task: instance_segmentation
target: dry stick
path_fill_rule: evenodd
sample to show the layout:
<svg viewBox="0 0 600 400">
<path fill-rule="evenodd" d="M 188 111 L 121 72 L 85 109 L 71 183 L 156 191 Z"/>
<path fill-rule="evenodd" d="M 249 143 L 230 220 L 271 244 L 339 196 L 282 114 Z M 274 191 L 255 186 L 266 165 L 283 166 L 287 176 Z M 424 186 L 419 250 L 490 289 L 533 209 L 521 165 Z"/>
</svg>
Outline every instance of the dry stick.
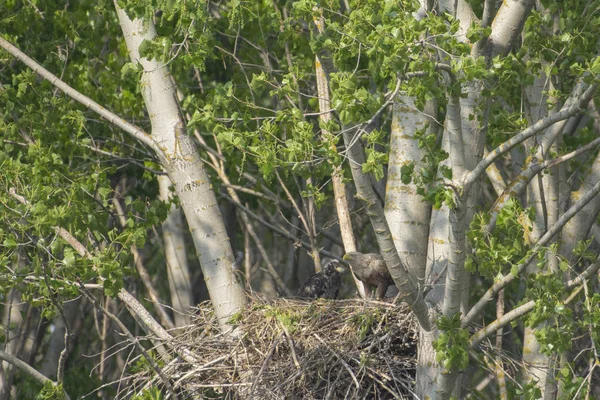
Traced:
<svg viewBox="0 0 600 400">
<path fill-rule="evenodd" d="M 511 273 L 506 275 L 501 279 L 492 285 L 484 295 L 479 300 L 466 315 L 461 324 L 463 328 L 469 325 L 482 311 L 486 304 L 494 298 L 499 291 L 505 287 L 511 282 L 537 257 L 538 253 L 563 227 L 572 217 L 589 203 L 600 191 L 600 182 L 598 182 L 591 190 L 587 192 L 570 208 L 561 216 L 558 220 L 539 240 L 535 246 L 531 251 L 529 256 L 518 266 L 516 276 Z"/>
<path fill-rule="evenodd" d="M 153 150 L 160 159 L 164 158 L 163 154 L 159 147 L 151 136 L 138 127 L 126 121 L 122 118 L 106 109 L 86 96 L 80 93 L 68 85 L 18 49 L 7 41 L 2 37 L 0 37 L 0 47 L 4 49 L 26 65 L 43 78 L 47 80 L 54 86 L 73 99 L 98 114 L 112 124 L 122 129 L 133 137 Z"/>
<path fill-rule="evenodd" d="M 169 329 L 175 328 L 174 324 L 160 300 L 158 293 L 153 285 L 150 277 L 143 263 L 141 255 L 139 253 L 136 245 L 132 244 L 129 249 L 133 255 L 134 263 L 142 281 L 154 306 L 154 308 L 163 324 Z M 126 227 L 127 223 L 125 216 L 125 212 L 118 197 L 113 197 L 112 202 L 117 212 L 118 218 L 121 225 L 124 229 Z"/>
<path fill-rule="evenodd" d="M 298 241 L 298 238 L 288 231 L 281 227 L 276 226 L 264 220 L 264 219 L 257 215 L 248 208 L 226 195 L 222 195 L 227 199 L 233 204 L 253 219 L 258 222 L 280 235 L 294 242 L 299 242 L 304 249 L 311 250 L 310 244 L 303 241 Z M 326 256 L 343 262 L 343 258 L 328 251 L 321 249 L 320 253 Z"/>
<path fill-rule="evenodd" d="M 255 387 L 267 366 L 277 346 L 285 332 L 281 332 L 279 336 L 275 339 L 270 348 L 264 360 L 258 373 L 254 379 L 251 386 L 250 390 L 250 394 L 249 398 L 252 400 Z"/>
<path fill-rule="evenodd" d="M 341 166 L 334 166 L 332 176 L 332 183 L 334 194 L 334 198 L 344 250 L 344 253 L 357 252 L 356 243 L 352 227 L 348 203 L 346 196 L 346 188 L 343 182 L 343 171 Z M 315 65 L 316 79 L 319 102 L 319 109 L 322 113 L 319 117 L 324 127 L 333 118 L 330 101 L 328 80 L 320 59 L 318 54 L 315 54 Z M 367 298 L 369 289 L 352 272 L 352 276 L 359 293 L 362 298 Z M 323 33 L 324 29 L 324 22 L 322 16 L 316 17 L 312 18 L 319 33 Z M 321 135 L 324 140 L 331 140 L 333 136 L 327 129 L 321 128 Z M 335 152 L 335 145 L 332 141 L 331 147 Z"/>
<path fill-rule="evenodd" d="M 501 356 L 499 355 L 496 360 L 496 364 L 494 369 L 499 388 L 501 400 L 508 400 L 508 397 L 506 385 L 505 372 L 503 366 L 503 362 Z M 504 295 L 505 291 L 503 288 L 498 294 L 497 298 L 496 315 L 496 319 L 501 319 L 504 315 L 505 310 Z M 498 351 L 502 351 L 503 339 L 503 328 L 499 328 L 496 333 L 496 347 Z"/>
<path fill-rule="evenodd" d="M 340 362 L 349 373 L 356 386 L 357 389 L 360 389 L 360 385 L 355 375 L 349 365 L 342 359 L 340 355 L 325 342 L 319 335 L 315 333 L 314 337 L 322 343 Z"/>
<path fill-rule="evenodd" d="M 118 293 L 118 298 L 125 303 L 128 309 L 133 316 L 139 318 L 138 322 L 143 322 L 142 327 L 146 332 L 150 331 L 160 339 L 166 342 L 172 341 L 172 337 L 152 316 L 137 299 L 123 288 Z M 54 227 L 55 232 L 72 247 L 76 250 L 81 257 L 85 257 L 91 260 L 93 256 L 80 241 L 75 238 L 70 232 L 61 227 Z M 190 350 L 184 347 L 179 347 L 174 350 L 186 361 L 192 363 L 197 362 L 196 358 Z M 9 193 L 18 200 L 27 204 L 27 200 L 16 193 L 14 188 L 10 188 Z M 86 287 L 81 282 L 79 286 Z"/>
<path fill-rule="evenodd" d="M 313 236 L 311 227 L 306 219 L 304 214 L 300 208 L 285 184 L 276 170 L 275 172 L 276 176 L 289 201 L 291 202 L 303 225 L 305 230 L 305 234 L 309 237 L 310 247 L 312 257 L 315 262 L 315 268 L 316 272 L 320 272 L 320 264 L 317 264 L 317 260 L 321 260 L 318 254 L 319 252 L 314 235 Z"/>
<path fill-rule="evenodd" d="M 16 357 L 1 350 L 0 351 L 0 359 L 5 361 L 13 365 L 42 385 L 43 385 L 47 382 L 52 382 L 53 386 L 57 384 L 52 381 L 35 369 L 28 364 Z M 70 398 L 63 388 L 63 392 L 67 400 L 71 399 Z"/>
<path fill-rule="evenodd" d="M 127 328 L 120 320 L 120 319 L 100 305 L 95 297 L 81 284 L 81 293 L 97 308 L 115 323 L 144 356 L 153 369 L 159 376 L 163 383 L 174 399 L 178 399 L 177 395 L 168 379 L 164 374 L 162 370 L 154 360 L 147 352 L 145 348 L 141 345 L 139 341 Z"/>
<path fill-rule="evenodd" d="M 44 263 L 43 267 L 44 273 L 44 280 L 46 285 L 49 292 L 50 299 L 52 303 L 58 311 L 63 322 L 65 327 L 64 340 L 64 347 L 60 353 L 58 361 L 57 370 L 57 383 L 62 385 L 64 378 L 64 371 L 65 363 L 68 351 L 69 343 L 70 336 L 72 335 L 72 330 L 63 308 L 59 303 L 52 288 L 48 279 L 47 265 Z"/>
<path fill-rule="evenodd" d="M 533 309 L 535 305 L 535 300 L 532 300 L 512 310 L 473 334 L 469 340 L 469 349 L 473 349 L 484 339 L 503 327 L 515 320 L 521 317 Z M 578 288 L 562 303 L 568 304 L 576 297 L 583 288 L 582 284 L 589 278 L 593 276 L 600 268 L 600 256 L 595 262 L 579 275 L 566 283 L 566 288 L 571 289 L 578 286 Z"/>
</svg>

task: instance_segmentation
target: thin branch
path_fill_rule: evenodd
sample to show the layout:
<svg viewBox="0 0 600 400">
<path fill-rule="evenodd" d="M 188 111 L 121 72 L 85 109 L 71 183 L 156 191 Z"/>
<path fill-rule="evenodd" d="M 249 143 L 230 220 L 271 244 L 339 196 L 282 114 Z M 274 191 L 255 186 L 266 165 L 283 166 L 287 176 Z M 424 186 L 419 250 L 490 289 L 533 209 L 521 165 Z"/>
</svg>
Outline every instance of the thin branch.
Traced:
<svg viewBox="0 0 600 400">
<path fill-rule="evenodd" d="M 310 218 L 309 211 L 307 210 L 307 215 L 305 215 L 300 208 L 287 187 L 281 178 L 277 170 L 275 173 L 278 180 L 288 199 L 292 204 L 298 215 L 305 229 L 305 233 L 309 238 L 311 254 L 314 262 L 316 272 L 320 272 L 320 262 L 319 251 L 315 235 L 314 234 L 313 225 L 311 224 L 312 220 L 307 220 L 306 217 Z M 306 204 L 303 199 L 304 206 Z"/>
<path fill-rule="evenodd" d="M 154 360 L 147 352 L 145 348 L 141 345 L 139 341 L 127 328 L 119 318 L 104 308 L 97 300 L 85 287 L 81 286 L 81 291 L 84 296 L 89 301 L 105 315 L 113 321 L 129 339 L 143 355 L 146 360 L 161 379 L 162 382 L 170 393 L 173 399 L 177 399 L 178 397 L 173 388 L 169 380 L 162 370 Z"/>
<path fill-rule="evenodd" d="M 77 91 L 61 80 L 17 48 L 0 36 L 0 47 L 4 49 L 26 65 L 36 73 L 67 95 L 87 108 L 95 112 L 112 124 L 122 129 L 133 137 L 153 150 L 159 158 L 163 159 L 163 153 L 151 136 L 140 128 L 126 121 L 121 117 L 113 113 L 91 99 Z"/>
<path fill-rule="evenodd" d="M 5 361 L 13 365 L 23 372 L 31 377 L 36 381 L 43 385 L 47 382 L 52 382 L 54 386 L 57 384 L 46 377 L 37 370 L 32 367 L 28 364 L 16 357 L 1 350 L 0 351 L 0 359 Z M 70 400 L 69 395 L 63 390 L 63 392 L 67 400 Z"/>
<path fill-rule="evenodd" d="M 44 278 L 44 282 L 47 288 L 51 302 L 58 311 L 65 327 L 64 340 L 64 347 L 61 351 L 59 356 L 57 368 L 57 383 L 62 385 L 64 378 L 64 368 L 69 346 L 69 340 L 72 334 L 71 326 L 65 314 L 64 309 L 57 298 L 52 286 L 49 281 L 47 264 L 43 263 Z"/>
<path fill-rule="evenodd" d="M 131 244 L 130 248 L 136 269 L 146 289 L 156 311 L 162 323 L 169 329 L 175 328 L 175 325 L 163 306 L 161 300 L 143 263 L 142 258 L 135 244 Z M 127 223 L 124 210 L 119 199 L 113 195 L 112 202 L 117 212 L 117 215 L 122 228 L 126 227 Z"/>
<path fill-rule="evenodd" d="M 568 107 L 564 107 L 560 111 L 540 120 L 531 126 L 517 134 L 507 141 L 503 143 L 484 157 L 472 171 L 468 173 L 464 181 L 465 189 L 473 184 L 485 171 L 491 163 L 514 147 L 531 137 L 542 132 L 547 128 L 555 123 L 566 119 L 576 114 L 584 111 L 588 103 L 593 96 L 598 86 L 594 84 L 589 86 L 574 104 Z"/>
<path fill-rule="evenodd" d="M 298 240 L 298 237 L 297 237 L 288 231 L 280 227 L 276 226 L 262 218 L 253 212 L 248 208 L 236 201 L 228 195 L 222 194 L 222 195 L 238 208 L 248 215 L 253 219 L 282 236 L 294 242 L 298 242 L 302 247 L 308 250 L 312 250 L 311 245 L 305 241 Z M 338 255 L 336 255 L 326 250 L 320 249 L 320 253 L 326 256 L 339 261 L 344 262 L 342 258 Z"/>
<path fill-rule="evenodd" d="M 504 190 L 498 198 L 491 211 L 491 217 L 485 229 L 486 232 L 491 232 L 495 226 L 499 213 L 508 203 L 511 198 L 520 196 L 527 187 L 530 181 L 543 170 L 552 168 L 560 164 L 568 161 L 586 152 L 597 148 L 600 144 L 600 138 L 597 138 L 588 144 L 562 156 L 540 163 L 536 157 L 532 158 L 521 171 Z M 488 174 L 489 176 L 489 167 Z"/>
<path fill-rule="evenodd" d="M 590 202 L 600 191 L 600 180 L 592 189 L 587 192 L 570 208 L 561 216 L 558 220 L 539 240 L 531 251 L 529 256 L 518 266 L 516 276 L 511 273 L 504 276 L 490 287 L 487 292 L 483 295 L 463 319 L 462 326 L 466 327 L 482 312 L 487 303 L 493 299 L 499 291 L 505 287 L 511 282 L 538 256 L 538 252 L 546 245 L 550 242 L 553 237 L 563 228 L 570 219 Z"/>
<path fill-rule="evenodd" d="M 469 340 L 469 348 L 472 349 L 476 347 L 483 340 L 511 322 L 523 316 L 533 309 L 535 305 L 535 300 L 532 300 L 510 311 L 475 333 Z"/>
<path fill-rule="evenodd" d="M 523 304 L 507 313 L 473 334 L 469 340 L 469 349 L 474 349 L 482 340 L 503 328 L 505 326 L 523 316 L 533 309 L 535 305 L 535 300 L 532 300 L 524 304 Z M 574 279 L 568 281 L 565 286 L 567 290 L 578 287 L 569 297 L 562 302 L 565 305 L 569 304 L 580 292 L 585 286 L 580 286 L 600 269 L 600 256 L 594 264 L 590 265 L 587 269 Z"/>
<path fill-rule="evenodd" d="M 157 170 L 147 167 L 142 163 L 136 160 L 131 158 L 121 157 L 115 154 L 101 149 L 94 146 L 84 144 L 80 144 L 80 145 L 93 151 L 100 154 L 113 158 L 118 161 L 122 161 L 131 163 L 153 174 L 158 175 L 167 175 L 167 172 Z"/>
<path fill-rule="evenodd" d="M 132 315 L 139 321 L 143 322 L 142 327 L 146 332 L 151 332 L 165 342 L 170 343 L 173 338 L 152 316 L 137 299 L 123 288 L 118 293 L 119 299 L 124 302 Z M 80 241 L 73 236 L 69 231 L 61 227 L 54 227 L 55 232 L 72 247 L 75 249 L 80 256 L 92 260 L 93 256 Z M 175 348 L 176 352 L 185 360 L 192 363 L 196 361 L 195 355 L 186 348 Z M 9 193 L 14 197 L 27 204 L 27 200 L 15 192 L 14 188 L 10 188 Z M 98 278 L 101 282 L 104 278 L 99 276 Z M 79 286 L 84 287 L 81 282 Z M 96 266 L 91 267 L 96 270 Z"/>
<path fill-rule="evenodd" d="M 276 270 L 272 263 L 268 254 L 263 245 L 252 224 L 248 219 L 248 216 L 244 213 L 242 213 L 241 216 L 247 232 L 249 233 L 258 249 L 267 267 L 269 273 L 277 285 L 279 289 L 285 296 L 290 297 L 292 294 L 283 281 Z"/>
</svg>

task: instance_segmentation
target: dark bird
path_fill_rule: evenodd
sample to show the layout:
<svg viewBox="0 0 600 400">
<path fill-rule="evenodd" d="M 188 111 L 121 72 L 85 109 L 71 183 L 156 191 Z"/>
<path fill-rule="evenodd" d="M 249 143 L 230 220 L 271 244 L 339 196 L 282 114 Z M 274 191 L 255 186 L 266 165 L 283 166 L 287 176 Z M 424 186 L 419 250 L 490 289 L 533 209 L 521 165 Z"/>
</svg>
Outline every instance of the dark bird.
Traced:
<svg viewBox="0 0 600 400">
<path fill-rule="evenodd" d="M 345 268 L 336 260 L 332 260 L 324 267 L 322 271 L 311 276 L 307 280 L 298 291 L 298 297 L 315 299 L 317 298 L 334 299 L 338 296 L 341 284 L 341 275 Z"/>
<path fill-rule="evenodd" d="M 371 288 L 376 286 L 376 298 L 380 299 L 383 298 L 389 286 L 394 284 L 394 282 L 381 255 L 374 253 L 365 254 L 358 252 L 352 252 L 344 254 L 343 259 L 348 262 L 356 277 Z"/>
</svg>

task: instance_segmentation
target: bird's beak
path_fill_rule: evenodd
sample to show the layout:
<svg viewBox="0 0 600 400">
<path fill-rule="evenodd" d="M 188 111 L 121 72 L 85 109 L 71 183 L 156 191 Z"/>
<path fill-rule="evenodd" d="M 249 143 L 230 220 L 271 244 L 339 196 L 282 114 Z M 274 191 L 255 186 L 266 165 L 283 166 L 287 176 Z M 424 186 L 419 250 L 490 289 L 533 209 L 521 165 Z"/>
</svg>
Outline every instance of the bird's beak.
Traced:
<svg viewBox="0 0 600 400">
<path fill-rule="evenodd" d="M 336 269 L 339 273 L 344 274 L 348 269 L 344 266 L 340 264 L 341 265 L 336 266 Z"/>
</svg>

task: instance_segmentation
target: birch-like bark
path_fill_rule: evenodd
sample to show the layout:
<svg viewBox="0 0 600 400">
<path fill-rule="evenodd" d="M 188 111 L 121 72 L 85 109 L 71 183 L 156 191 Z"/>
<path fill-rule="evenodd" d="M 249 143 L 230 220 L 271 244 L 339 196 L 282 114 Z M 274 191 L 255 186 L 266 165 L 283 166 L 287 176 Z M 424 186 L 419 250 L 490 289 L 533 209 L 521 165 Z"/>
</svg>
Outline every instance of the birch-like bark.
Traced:
<svg viewBox="0 0 600 400">
<path fill-rule="evenodd" d="M 16 357 L 12 355 L 0 350 L 0 360 L 10 364 L 17 368 L 24 373 L 29 376 L 42 385 L 46 384 L 47 382 L 51 382 L 55 385 L 56 383 L 47 378 L 42 374 L 28 364 Z M 65 391 L 64 396 L 66 400 L 70 400 L 70 398 Z"/>
<path fill-rule="evenodd" d="M 340 231 L 345 253 L 355 252 L 357 251 L 355 238 L 350 217 L 350 213 L 346 196 L 346 188 L 343 182 L 343 171 L 341 166 L 334 166 L 332 177 L 335 205 L 338 218 Z M 332 134 L 324 127 L 328 122 L 332 120 L 332 113 L 327 111 L 331 109 L 328 79 L 318 54 L 315 54 L 315 66 L 317 89 L 319 101 L 320 121 L 323 126 L 321 129 L 321 135 L 326 142 L 330 142 L 332 138 Z M 360 281 L 352 270 L 352 276 L 359 294 L 363 298 L 369 297 L 369 289 Z M 322 18 L 315 17 L 314 21 L 317 31 L 321 33 L 324 31 L 324 23 Z M 334 144 L 331 145 L 335 148 Z"/>
<path fill-rule="evenodd" d="M 532 224 L 532 240 L 538 241 L 546 231 L 558 221 L 560 210 L 559 204 L 565 201 L 559 198 L 560 193 L 566 194 L 568 189 L 559 187 L 559 179 L 560 169 L 564 167 L 560 165 L 550 169 L 549 174 L 539 175 L 531 183 L 528 187 L 528 204 L 534 206 L 536 217 Z M 552 370 L 550 357 L 541 351 L 541 346 L 535 335 L 536 330 L 526 326 L 524 333 L 523 344 L 523 362 L 529 367 L 525 369 L 524 377 L 527 382 L 534 382 L 545 399 L 554 399 L 554 390 L 546 390 L 552 386 L 551 382 Z M 535 153 L 535 158 L 540 160 L 549 158 L 550 152 L 558 152 L 558 141 L 562 137 L 561 133 L 569 120 L 566 119 L 552 125 L 542 134 L 537 136 L 535 141 L 529 144 Z M 529 118 L 530 122 L 546 117 L 548 110 L 546 106 L 546 97 L 543 93 L 548 84 L 550 89 L 554 89 L 552 82 L 544 76 L 536 78 L 533 85 L 526 92 L 529 102 Z M 581 81 L 573 89 L 571 95 L 564 104 L 562 108 L 569 107 L 576 103 L 576 99 L 580 97 L 589 86 Z M 546 252 L 548 269 L 554 273 L 559 273 L 558 264 L 559 259 L 550 252 Z M 592 201 L 579 213 L 575 215 L 573 219 L 580 218 L 581 213 L 587 210 L 587 214 L 593 211 L 596 202 Z M 526 267 L 529 274 L 539 272 L 536 262 Z M 590 226 L 579 237 L 584 238 Z M 567 225 L 574 223 L 572 218 Z M 559 111 L 557 107 L 553 112 Z M 591 189 L 592 184 L 586 188 Z"/>
<path fill-rule="evenodd" d="M 174 321 L 176 326 L 183 326 L 188 324 L 189 320 L 187 316 L 193 304 L 193 298 L 191 286 L 188 260 L 185 247 L 183 217 L 180 209 L 176 205 L 172 204 L 168 212 L 167 219 L 163 222 L 162 227 L 166 266 L 168 275 L 171 303 L 174 313 Z M 171 182 L 167 176 L 158 176 L 157 178 L 159 185 L 160 199 L 165 202 L 170 201 L 170 190 Z"/>
<path fill-rule="evenodd" d="M 600 197 L 596 197 L 566 224 L 561 234 L 561 241 L 560 252 L 563 257 L 565 257 L 569 265 L 573 265 L 577 256 L 572 253 L 579 241 L 586 239 L 593 226 L 600 211 Z M 582 195 L 590 190 L 596 182 L 600 181 L 600 153 L 594 160 L 592 167 L 590 171 L 578 190 L 572 192 L 570 196 L 570 202 L 574 203 L 581 198 Z"/>
<path fill-rule="evenodd" d="M 485 121 L 487 110 L 480 114 L 476 112 L 481 103 L 482 82 L 472 82 L 462 88 L 462 97 L 458 102 L 456 94 L 451 93 L 446 112 L 445 130 L 442 142 L 450 156 L 446 163 L 452 168 L 454 184 L 458 184 L 455 210 L 442 209 L 433 211 L 430 231 L 427 275 L 440 274 L 445 268 L 447 272 L 444 288 L 433 287 L 426 300 L 448 317 L 460 311 L 460 305 L 466 311 L 466 296 L 469 286 L 469 276 L 464 272 L 465 238 L 465 230 L 471 218 L 479 191 L 478 180 L 490 164 L 482 165 L 483 147 L 485 140 L 485 127 L 480 124 Z M 472 56 L 491 55 L 506 54 L 519 36 L 532 5 L 531 1 L 527 0 L 518 5 L 516 1 L 504 1 L 492 23 L 492 33 L 487 44 L 473 46 Z M 461 397 L 459 385 L 454 387 L 458 374 L 454 371 L 445 372 L 437 362 L 430 362 L 420 354 L 417 371 L 417 396 L 435 398 Z M 459 20 L 460 26 L 457 36 L 458 40 L 467 42 L 466 31 L 475 19 L 469 5 L 459 0 L 441 0 L 438 6 L 439 12 L 448 12 Z M 432 353 L 431 344 L 426 340 L 419 343 L 419 353 Z M 434 337 L 425 337 L 421 335 L 422 339 L 434 339 Z"/>
<path fill-rule="evenodd" d="M 164 155 L 165 163 L 164 167 L 175 187 L 175 193 L 179 198 L 187 220 L 211 300 L 222 330 L 227 331 L 232 328 L 228 324 L 229 317 L 244 306 L 245 300 L 242 286 L 236 278 L 234 271 L 235 260 L 218 205 L 207 174 L 192 140 L 185 131 L 185 124 L 180 113 L 171 77 L 165 64 L 156 60 L 149 60 L 140 57 L 139 48 L 143 40 L 151 40 L 157 35 L 152 21 L 132 20 L 115 4 L 119 19 L 132 62 L 140 65 L 143 69 L 140 85 L 152 126 L 152 135 Z"/>
<path fill-rule="evenodd" d="M 491 24 L 492 32 L 488 39 L 488 48 L 484 51 L 492 58 L 498 55 L 503 55 L 507 54 L 516 42 L 520 35 L 526 20 L 534 4 L 534 0 L 504 0 L 495 17 Z"/>
<path fill-rule="evenodd" d="M 352 175 L 357 189 L 357 197 L 364 203 L 379 246 L 380 252 L 395 283 L 404 300 L 411 308 L 423 330 L 429 331 L 433 328 L 429 313 L 428 307 L 424 300 L 416 278 L 409 272 L 397 253 L 382 205 L 372 187 L 371 182 L 367 174 L 363 173 L 362 168 L 364 161 L 364 155 L 361 148 L 356 145 L 352 145 L 354 141 L 353 130 L 344 129 L 343 135 L 347 153 L 350 163 Z"/>
<path fill-rule="evenodd" d="M 425 269 L 427 257 L 427 243 L 429 232 L 429 223 L 431 215 L 431 205 L 424 201 L 421 195 L 417 194 L 417 187 L 413 180 L 408 183 L 403 183 L 401 170 L 403 166 L 414 165 L 414 175 L 418 174 L 422 168 L 423 150 L 419 148 L 415 133 L 426 128 L 430 121 L 425 114 L 416 109 L 413 99 L 407 96 L 401 96 L 394 105 L 391 128 L 390 150 L 384 212 L 391 231 L 395 246 L 401 259 L 405 262 L 409 272 L 423 283 L 425 276 Z"/>
<path fill-rule="evenodd" d="M 445 285 L 435 285 L 427 295 L 426 301 L 433 305 L 434 309 L 448 318 L 459 312 L 464 293 L 469 290 L 469 278 L 464 269 L 465 253 L 466 215 L 468 208 L 468 196 L 456 195 L 456 207 L 452 210 L 445 204 L 439 209 L 432 210 L 427 258 L 426 277 L 440 277 L 445 271 Z M 437 363 L 432 345 L 435 335 L 421 335 L 424 341 L 420 343 L 417 373 L 417 395 L 443 399 L 449 398 L 455 389 L 454 384 L 458 376 L 457 371 L 444 372 L 442 367 Z M 457 95 L 450 93 L 444 130 L 442 140 L 442 148 L 450 156 L 439 165 L 452 168 L 454 182 L 459 182 L 466 171 L 466 165 L 460 104 Z"/>
</svg>

